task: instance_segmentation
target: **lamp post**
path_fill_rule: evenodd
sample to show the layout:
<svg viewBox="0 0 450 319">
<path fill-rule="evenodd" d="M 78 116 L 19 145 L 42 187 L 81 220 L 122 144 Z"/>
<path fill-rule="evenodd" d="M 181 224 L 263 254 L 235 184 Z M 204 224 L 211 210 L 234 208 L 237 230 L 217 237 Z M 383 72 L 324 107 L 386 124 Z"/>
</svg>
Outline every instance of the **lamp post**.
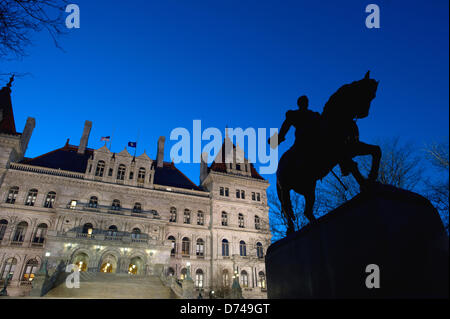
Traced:
<svg viewBox="0 0 450 319">
<path fill-rule="evenodd" d="M 9 273 L 5 280 L 4 286 L 2 290 L 0 292 L 0 296 L 5 296 L 9 295 L 7 293 L 7 287 L 9 282 L 12 278 L 13 274 L 11 273 Z"/>
</svg>

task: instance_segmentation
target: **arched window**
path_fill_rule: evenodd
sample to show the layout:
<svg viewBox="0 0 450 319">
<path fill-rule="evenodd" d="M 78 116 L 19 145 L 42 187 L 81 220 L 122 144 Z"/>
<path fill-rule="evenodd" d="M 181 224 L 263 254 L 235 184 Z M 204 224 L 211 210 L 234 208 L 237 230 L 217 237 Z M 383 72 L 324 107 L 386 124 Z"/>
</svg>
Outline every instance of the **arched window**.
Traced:
<svg viewBox="0 0 450 319">
<path fill-rule="evenodd" d="M 185 256 L 189 256 L 190 254 L 190 242 L 189 238 L 185 237 L 182 240 L 182 255 Z"/>
<path fill-rule="evenodd" d="M 245 199 L 245 191 L 243 190 L 241 190 L 241 198 L 244 199 Z"/>
<path fill-rule="evenodd" d="M 56 193 L 52 191 L 50 192 L 48 192 L 46 198 L 45 197 L 44 207 L 49 208 L 53 208 L 54 206 L 55 199 L 56 197 Z"/>
<path fill-rule="evenodd" d="M 247 288 L 248 286 L 248 275 L 246 271 L 244 270 L 242 271 L 241 272 L 241 283 L 242 287 Z"/>
<path fill-rule="evenodd" d="M 263 247 L 261 243 L 259 241 L 256 245 L 256 250 L 258 259 L 259 258 L 263 258 Z"/>
<path fill-rule="evenodd" d="M 258 281 L 260 288 L 265 289 L 266 287 L 266 282 L 265 275 L 263 271 L 260 271 L 258 274 Z"/>
<path fill-rule="evenodd" d="M 121 208 L 120 200 L 114 199 L 112 203 L 111 209 L 114 210 L 119 211 Z"/>
<path fill-rule="evenodd" d="M 169 240 L 172 242 L 171 255 L 172 257 L 176 255 L 176 241 L 175 237 L 171 236 L 169 236 L 168 239 Z"/>
<path fill-rule="evenodd" d="M 8 221 L 4 219 L 0 220 L 0 241 L 2 240 L 6 231 L 8 223 Z"/>
<path fill-rule="evenodd" d="M 185 209 L 184 212 L 184 223 L 186 224 L 190 224 L 190 220 L 191 214 L 189 210 L 187 209 Z"/>
<path fill-rule="evenodd" d="M 198 211 L 197 216 L 197 224 L 200 225 L 204 225 L 204 213 L 202 211 Z"/>
<path fill-rule="evenodd" d="M 203 283 L 204 275 L 202 270 L 201 269 L 197 269 L 195 276 L 195 287 L 200 288 L 204 287 L 203 286 Z"/>
<path fill-rule="evenodd" d="M 196 248 L 196 255 L 200 257 L 203 257 L 204 255 L 204 243 L 203 239 L 197 239 Z"/>
<path fill-rule="evenodd" d="M 228 287 L 230 283 L 229 278 L 229 273 L 227 269 L 224 269 L 222 273 L 222 282 L 224 287 Z"/>
<path fill-rule="evenodd" d="M 240 228 L 244 228 L 244 218 L 243 214 L 239 213 L 238 216 L 238 225 Z"/>
<path fill-rule="evenodd" d="M 229 243 L 227 239 L 223 239 L 222 242 L 222 256 L 227 257 L 229 257 Z"/>
<path fill-rule="evenodd" d="M 28 225 L 27 222 L 23 221 L 17 225 L 16 230 L 13 237 L 13 242 L 23 242 L 25 237 Z"/>
<path fill-rule="evenodd" d="M 24 271 L 22 279 L 22 281 L 30 281 L 30 282 L 34 279 L 36 271 L 38 270 L 38 261 L 35 259 L 31 259 L 27 261 Z"/>
<path fill-rule="evenodd" d="M 255 223 L 255 229 L 259 230 L 260 228 L 260 220 L 259 216 L 255 215 L 255 221 L 254 219 Z"/>
<path fill-rule="evenodd" d="M 14 258 L 9 258 L 5 263 L 3 267 L 0 279 L 4 280 L 10 275 L 12 279 L 17 263 L 17 260 Z"/>
<path fill-rule="evenodd" d="M 105 166 L 105 162 L 101 160 L 99 161 L 98 161 L 95 173 L 95 176 L 103 177 Z"/>
<path fill-rule="evenodd" d="M 96 196 L 92 196 L 91 198 L 90 196 L 89 205 L 87 205 L 91 208 L 97 208 L 98 206 L 98 198 Z"/>
<path fill-rule="evenodd" d="M 118 168 L 117 176 L 117 180 L 124 180 L 126 169 L 125 165 L 121 164 L 120 164 Z"/>
<path fill-rule="evenodd" d="M 87 223 L 83 225 L 82 233 L 85 234 L 91 235 L 93 231 L 93 225 L 91 223 Z"/>
<path fill-rule="evenodd" d="M 246 243 L 244 241 L 240 241 L 240 256 L 246 256 Z"/>
<path fill-rule="evenodd" d="M 171 207 L 170 212 L 170 220 L 168 221 L 172 222 L 176 222 L 177 220 L 177 211 L 175 207 Z"/>
<path fill-rule="evenodd" d="M 47 231 L 48 226 L 44 223 L 42 223 L 38 225 L 35 232 L 33 240 L 33 243 L 38 244 L 43 244 L 45 240 L 45 238 Z"/>
<path fill-rule="evenodd" d="M 183 280 L 186 278 L 187 274 L 187 270 L 186 268 L 182 268 L 180 274 L 180 279 Z"/>
<path fill-rule="evenodd" d="M 109 226 L 107 234 L 109 236 L 116 236 L 117 234 L 117 227 L 116 225 L 113 225 Z"/>
<path fill-rule="evenodd" d="M 145 168 L 141 167 L 140 169 L 139 167 L 138 173 L 138 177 L 137 182 L 143 184 L 145 180 L 146 170 Z"/>
<path fill-rule="evenodd" d="M 138 203 L 135 203 L 133 208 L 133 212 L 137 213 L 141 213 L 142 212 L 142 208 L 141 204 L 137 202 Z"/>
<path fill-rule="evenodd" d="M 227 226 L 228 224 L 228 217 L 227 213 L 223 211 L 221 216 L 222 226 Z"/>
<path fill-rule="evenodd" d="M 175 272 L 173 268 L 171 267 L 170 266 L 167 270 L 166 275 L 169 276 L 174 276 L 175 274 Z"/>
<path fill-rule="evenodd" d="M 28 193 L 26 198 L 25 205 L 30 206 L 34 206 L 38 192 L 38 190 L 36 189 L 30 189 Z"/>
<path fill-rule="evenodd" d="M 141 230 L 138 228 L 133 228 L 132 233 L 131 235 L 132 239 L 138 239 L 140 238 Z"/>
<path fill-rule="evenodd" d="M 8 195 L 6 199 L 6 203 L 12 204 L 16 203 L 15 202 L 18 194 L 19 188 L 20 187 L 14 186 L 9 189 Z"/>
</svg>

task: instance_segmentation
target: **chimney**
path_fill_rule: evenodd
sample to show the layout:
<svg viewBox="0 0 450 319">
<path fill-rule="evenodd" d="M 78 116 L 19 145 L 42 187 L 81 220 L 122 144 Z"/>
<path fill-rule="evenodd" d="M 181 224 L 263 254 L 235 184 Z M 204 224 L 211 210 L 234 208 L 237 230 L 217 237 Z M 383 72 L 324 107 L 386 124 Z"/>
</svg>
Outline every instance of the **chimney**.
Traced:
<svg viewBox="0 0 450 319">
<path fill-rule="evenodd" d="M 156 159 L 157 163 L 157 167 L 163 167 L 164 155 L 164 150 L 165 138 L 164 136 L 160 136 L 158 140 L 157 151 L 157 157 Z"/>
<path fill-rule="evenodd" d="M 86 149 L 90 133 L 92 126 L 92 122 L 87 120 L 86 119 L 83 132 L 78 149 L 78 154 L 84 154 Z"/>
<path fill-rule="evenodd" d="M 208 174 L 208 166 L 207 162 L 208 158 L 208 154 L 207 152 L 203 152 L 201 155 L 200 164 L 200 186 L 206 178 Z"/>
<path fill-rule="evenodd" d="M 35 119 L 31 117 L 28 117 L 22 134 L 20 140 L 20 144 L 22 155 L 22 156 L 25 155 L 32 133 L 35 127 Z"/>
</svg>

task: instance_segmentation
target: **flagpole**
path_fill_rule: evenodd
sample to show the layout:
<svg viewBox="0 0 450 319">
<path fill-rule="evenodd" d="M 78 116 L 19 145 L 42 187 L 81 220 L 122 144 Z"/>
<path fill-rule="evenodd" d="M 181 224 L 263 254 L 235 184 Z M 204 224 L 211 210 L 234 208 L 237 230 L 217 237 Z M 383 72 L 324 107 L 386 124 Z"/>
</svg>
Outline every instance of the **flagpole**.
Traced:
<svg viewBox="0 0 450 319">
<path fill-rule="evenodd" d="M 111 152 L 111 147 L 113 135 L 114 135 L 115 127 L 113 127 L 112 136 L 111 134 L 110 143 L 109 149 Z"/>
<path fill-rule="evenodd" d="M 136 141 L 136 145 L 134 154 L 134 158 L 136 155 L 138 142 L 139 136 L 139 128 L 138 131 Z"/>
</svg>

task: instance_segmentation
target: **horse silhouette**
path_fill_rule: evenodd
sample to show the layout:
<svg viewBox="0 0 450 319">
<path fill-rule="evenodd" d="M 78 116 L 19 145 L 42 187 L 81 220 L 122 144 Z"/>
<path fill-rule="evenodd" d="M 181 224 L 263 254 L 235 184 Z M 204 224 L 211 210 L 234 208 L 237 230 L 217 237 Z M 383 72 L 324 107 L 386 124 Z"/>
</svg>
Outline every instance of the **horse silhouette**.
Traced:
<svg viewBox="0 0 450 319">
<path fill-rule="evenodd" d="M 381 155 L 381 150 L 379 146 L 367 144 L 359 141 L 359 132 L 356 119 L 368 117 L 371 102 L 375 97 L 379 82 L 370 78 L 370 70 L 363 79 L 344 85 L 330 97 L 321 114 L 312 118 L 301 138 L 296 137 L 296 141 L 292 147 L 281 156 L 276 173 L 277 179 L 277 194 L 281 204 L 284 215 L 288 221 L 287 235 L 293 232 L 295 216 L 293 212 L 290 196 L 291 189 L 304 196 L 305 200 L 304 216 L 311 222 L 315 221 L 313 210 L 315 199 L 315 192 L 317 180 L 321 179 L 331 172 L 334 167 L 339 164 L 343 175 L 352 174 L 362 189 L 377 179 Z M 352 160 L 355 156 L 372 155 L 371 169 L 367 178 L 363 177 L 356 163 Z"/>
</svg>

